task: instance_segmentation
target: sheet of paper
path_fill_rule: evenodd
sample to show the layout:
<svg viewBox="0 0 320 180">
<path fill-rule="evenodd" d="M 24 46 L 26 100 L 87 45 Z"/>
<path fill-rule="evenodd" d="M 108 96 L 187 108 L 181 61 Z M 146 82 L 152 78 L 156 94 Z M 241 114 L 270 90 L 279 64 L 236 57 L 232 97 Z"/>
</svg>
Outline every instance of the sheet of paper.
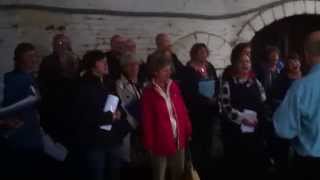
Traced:
<svg viewBox="0 0 320 180">
<path fill-rule="evenodd" d="M 111 131 L 112 127 L 112 125 L 103 125 L 99 127 L 101 128 L 100 129 L 108 131 Z"/>
<path fill-rule="evenodd" d="M 244 133 L 253 133 L 255 130 L 255 128 L 250 126 L 247 126 L 243 124 L 241 124 L 241 132 Z"/>
<path fill-rule="evenodd" d="M 257 119 L 257 113 L 254 111 L 246 109 L 245 108 L 242 114 L 243 118 L 250 119 Z"/>
<path fill-rule="evenodd" d="M 104 108 L 104 112 L 112 111 L 110 112 L 114 113 L 116 110 L 119 102 L 119 98 L 117 96 L 113 95 L 109 94 L 111 95 L 108 95 Z"/>
</svg>

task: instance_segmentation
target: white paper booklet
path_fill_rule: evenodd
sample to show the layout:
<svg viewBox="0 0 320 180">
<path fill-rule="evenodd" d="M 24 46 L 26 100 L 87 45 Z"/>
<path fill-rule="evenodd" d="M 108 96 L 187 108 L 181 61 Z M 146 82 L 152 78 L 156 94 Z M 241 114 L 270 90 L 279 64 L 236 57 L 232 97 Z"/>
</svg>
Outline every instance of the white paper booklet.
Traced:
<svg viewBox="0 0 320 180">
<path fill-rule="evenodd" d="M 251 110 L 246 109 L 241 113 L 242 119 L 257 119 L 257 114 L 256 112 Z M 255 131 L 255 127 L 249 126 L 242 124 L 241 125 L 241 132 L 244 133 L 253 133 Z"/>
<path fill-rule="evenodd" d="M 110 112 L 114 113 L 116 110 L 119 102 L 119 98 L 117 96 L 113 95 L 109 94 L 111 95 L 108 95 L 104 108 L 104 112 L 112 111 Z"/>
</svg>

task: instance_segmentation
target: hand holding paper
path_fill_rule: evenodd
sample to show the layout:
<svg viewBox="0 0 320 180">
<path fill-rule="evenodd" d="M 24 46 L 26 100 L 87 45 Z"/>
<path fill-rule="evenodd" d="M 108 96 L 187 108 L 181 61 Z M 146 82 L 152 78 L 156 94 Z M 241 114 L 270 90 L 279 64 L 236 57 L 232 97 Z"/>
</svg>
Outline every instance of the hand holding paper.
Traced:
<svg viewBox="0 0 320 180">
<path fill-rule="evenodd" d="M 109 111 L 113 113 L 115 113 L 119 102 L 119 98 L 116 96 L 111 94 L 109 95 L 108 95 L 104 108 L 104 112 L 108 112 Z"/>
<path fill-rule="evenodd" d="M 247 119 L 242 119 L 242 124 L 246 126 L 255 127 L 257 123 L 255 120 Z"/>
<path fill-rule="evenodd" d="M 112 119 L 117 119 L 117 118 L 119 115 L 116 111 L 119 101 L 119 98 L 116 96 L 111 94 L 109 95 L 108 95 L 103 111 L 106 112 L 111 112 L 112 114 Z M 104 125 L 100 126 L 100 129 L 107 131 L 111 131 L 112 127 L 112 125 L 110 124 L 106 125 Z"/>
<path fill-rule="evenodd" d="M 20 127 L 25 123 L 23 122 L 16 117 L 7 117 L 9 118 L 1 119 L 0 120 L 0 128 L 13 129 L 15 129 Z"/>
<path fill-rule="evenodd" d="M 249 110 L 245 109 L 243 113 L 240 114 L 241 118 L 243 119 L 242 122 L 241 127 L 241 131 L 244 133 L 253 133 L 255 130 L 255 126 L 257 125 L 258 121 L 257 117 L 257 113 L 251 110 Z"/>
<path fill-rule="evenodd" d="M 120 120 L 121 119 L 121 115 L 122 115 L 120 111 L 118 109 L 113 115 L 113 120 Z"/>
</svg>

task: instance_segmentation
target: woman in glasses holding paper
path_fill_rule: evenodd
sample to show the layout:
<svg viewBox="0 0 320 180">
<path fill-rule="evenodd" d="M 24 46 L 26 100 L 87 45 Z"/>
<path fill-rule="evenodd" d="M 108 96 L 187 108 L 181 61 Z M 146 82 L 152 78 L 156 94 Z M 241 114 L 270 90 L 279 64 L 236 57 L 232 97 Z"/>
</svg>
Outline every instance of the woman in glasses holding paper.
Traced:
<svg viewBox="0 0 320 180">
<path fill-rule="evenodd" d="M 250 57 L 245 54 L 241 53 L 241 49 L 237 48 L 234 48 L 231 55 L 231 60 L 234 71 L 233 75 L 223 81 L 220 95 L 223 112 L 222 130 L 225 150 L 226 164 L 231 165 L 226 167 L 239 177 L 239 175 L 246 177 L 253 175 L 252 173 L 257 174 L 262 173 L 264 168 L 264 157 L 262 153 L 262 145 L 263 141 L 260 137 L 260 126 L 264 119 L 264 103 L 266 99 L 265 92 L 260 82 L 256 79 L 254 74 L 252 73 Z"/>
<path fill-rule="evenodd" d="M 218 142 L 212 143 L 213 137 L 216 138 L 218 134 L 216 123 L 218 123 L 217 114 L 218 116 L 218 104 L 216 100 L 218 87 L 218 80 L 215 68 L 208 60 L 209 50 L 204 43 L 196 43 L 191 47 L 190 54 L 191 59 L 186 65 L 184 78 L 181 83 L 182 91 L 186 101 L 186 103 L 190 113 L 193 130 L 191 147 L 195 168 L 198 168 L 201 179 L 211 179 L 209 176 L 214 165 L 214 161 L 211 157 L 213 150 L 211 145 L 217 145 Z"/>
<path fill-rule="evenodd" d="M 121 145 L 123 137 L 126 135 L 131 128 L 126 118 L 126 114 L 121 108 L 119 104 L 119 98 L 115 96 L 115 84 L 108 77 L 108 68 L 105 56 L 103 52 L 98 50 L 92 50 L 85 54 L 83 59 L 86 65 L 86 74 L 82 77 L 74 108 L 72 114 L 74 125 L 73 129 L 75 129 L 74 138 L 73 152 L 71 152 L 71 158 L 74 162 L 73 168 L 75 168 L 75 176 L 79 175 L 79 179 L 90 179 L 94 180 L 111 179 L 116 179 L 119 174 L 119 159 L 114 153 L 114 149 Z"/>
<path fill-rule="evenodd" d="M 149 71 L 152 76 L 152 82 L 144 89 L 142 97 L 142 133 L 143 144 L 146 150 L 150 153 L 151 157 L 153 172 L 153 180 L 165 180 L 166 169 L 169 168 L 172 180 L 181 179 L 184 168 L 184 151 L 187 145 L 187 142 L 191 135 L 191 125 L 189 121 L 189 116 L 179 89 L 178 84 L 170 79 L 172 68 L 171 56 L 167 56 L 165 52 L 157 52 L 150 60 L 148 64 Z"/>
</svg>

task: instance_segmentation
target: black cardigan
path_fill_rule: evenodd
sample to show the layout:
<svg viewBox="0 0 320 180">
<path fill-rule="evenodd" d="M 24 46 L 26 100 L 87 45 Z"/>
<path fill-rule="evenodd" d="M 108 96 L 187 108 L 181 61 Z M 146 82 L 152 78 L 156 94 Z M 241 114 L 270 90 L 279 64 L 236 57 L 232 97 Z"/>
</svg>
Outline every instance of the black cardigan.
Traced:
<svg viewBox="0 0 320 180">
<path fill-rule="evenodd" d="M 214 120 L 217 120 L 217 116 L 219 111 L 219 106 L 217 100 L 218 89 L 219 84 L 218 80 L 214 66 L 210 63 L 207 64 L 208 80 L 215 80 L 215 93 L 214 97 L 210 98 L 204 96 L 200 94 L 199 89 L 198 83 L 203 79 L 199 73 L 195 71 L 193 67 L 188 63 L 185 68 L 184 76 L 180 84 L 182 91 L 191 119 L 193 132 L 192 134 L 193 142 L 197 143 L 201 142 L 208 145 L 211 139 L 212 131 Z"/>
<path fill-rule="evenodd" d="M 111 146 L 116 145 L 121 143 L 123 138 L 131 129 L 130 125 L 126 119 L 126 115 L 122 108 L 118 107 L 122 115 L 120 120 L 112 122 L 112 116 L 107 116 L 103 111 L 104 106 L 106 99 L 109 94 L 115 94 L 115 85 L 113 81 L 109 79 L 106 79 L 102 82 L 99 78 L 95 76 L 88 72 L 81 80 L 79 90 L 72 113 L 72 118 L 74 123 L 75 131 L 74 135 L 75 139 L 75 143 L 82 145 L 102 145 L 106 144 Z M 111 131 L 101 130 L 99 126 L 107 124 L 113 125 Z"/>
<path fill-rule="evenodd" d="M 200 94 L 198 90 L 198 84 L 202 79 L 201 75 L 198 73 L 191 67 L 189 63 L 186 64 L 184 76 L 181 83 L 181 87 L 187 106 L 189 110 L 192 114 L 196 114 L 197 116 L 201 114 L 204 115 L 203 113 L 208 114 L 213 114 L 218 112 L 218 104 L 215 100 L 215 97 L 217 97 L 219 89 L 219 82 L 217 76 L 216 71 L 213 65 L 210 63 L 207 64 L 208 78 L 210 80 L 215 80 L 215 94 L 212 100 Z"/>
</svg>

